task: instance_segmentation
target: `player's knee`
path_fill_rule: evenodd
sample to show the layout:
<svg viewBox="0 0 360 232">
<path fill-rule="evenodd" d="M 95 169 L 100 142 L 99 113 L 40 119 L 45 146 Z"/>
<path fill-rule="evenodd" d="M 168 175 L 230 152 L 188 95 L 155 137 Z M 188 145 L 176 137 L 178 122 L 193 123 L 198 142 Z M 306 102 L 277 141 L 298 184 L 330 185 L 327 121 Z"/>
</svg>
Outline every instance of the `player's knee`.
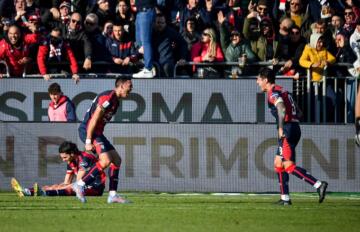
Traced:
<svg viewBox="0 0 360 232">
<path fill-rule="evenodd" d="M 286 172 L 288 173 L 292 173 L 296 167 L 296 166 L 293 162 L 289 161 L 285 162 L 284 163 L 284 167 Z"/>
</svg>

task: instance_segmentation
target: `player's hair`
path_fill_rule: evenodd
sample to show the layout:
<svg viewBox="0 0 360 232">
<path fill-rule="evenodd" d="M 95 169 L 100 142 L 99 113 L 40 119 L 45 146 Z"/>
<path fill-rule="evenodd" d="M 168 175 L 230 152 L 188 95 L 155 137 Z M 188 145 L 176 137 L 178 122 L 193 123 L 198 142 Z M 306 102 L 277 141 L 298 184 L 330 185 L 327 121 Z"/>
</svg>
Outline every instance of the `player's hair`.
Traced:
<svg viewBox="0 0 360 232">
<path fill-rule="evenodd" d="M 131 78 L 129 77 L 120 77 L 116 79 L 115 84 L 115 88 L 116 88 L 120 85 L 124 83 L 129 80 L 131 80 Z"/>
<path fill-rule="evenodd" d="M 259 73 L 259 77 L 263 79 L 267 79 L 269 83 L 275 83 L 275 74 L 273 70 L 267 67 L 264 67 L 260 69 Z"/>
<path fill-rule="evenodd" d="M 50 85 L 48 89 L 48 93 L 51 94 L 58 94 L 62 92 L 61 89 L 60 85 L 58 83 L 54 83 Z"/>
<path fill-rule="evenodd" d="M 66 141 L 62 143 L 59 147 L 59 153 L 64 153 L 69 154 L 73 153 L 75 154 L 79 152 L 77 145 L 69 141 Z"/>
</svg>

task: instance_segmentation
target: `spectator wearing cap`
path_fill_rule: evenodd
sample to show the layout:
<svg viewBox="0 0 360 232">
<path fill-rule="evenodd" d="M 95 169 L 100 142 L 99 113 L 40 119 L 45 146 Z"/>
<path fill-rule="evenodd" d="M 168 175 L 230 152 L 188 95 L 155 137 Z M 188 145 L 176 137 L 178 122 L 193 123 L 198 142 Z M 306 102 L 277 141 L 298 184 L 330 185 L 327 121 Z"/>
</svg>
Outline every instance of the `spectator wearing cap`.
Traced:
<svg viewBox="0 0 360 232">
<path fill-rule="evenodd" d="M 118 2 L 117 9 L 115 19 L 115 23 L 123 25 L 124 27 L 125 32 L 127 32 L 131 39 L 135 41 L 135 17 L 133 13 L 129 10 L 129 7 L 126 1 L 125 0 L 121 0 Z"/>
<path fill-rule="evenodd" d="M 187 44 L 183 38 L 180 33 L 171 28 L 172 27 L 167 26 L 165 16 L 161 14 L 157 14 L 155 21 L 154 30 L 153 40 L 154 56 L 154 60 L 160 64 L 160 76 L 169 77 L 173 77 L 174 69 L 176 63 L 181 64 L 185 63 L 188 56 Z"/>
<path fill-rule="evenodd" d="M 52 28 L 59 27 L 61 28 L 64 27 L 70 23 L 70 19 L 71 15 L 70 14 L 71 10 L 71 6 L 69 2 L 67 1 L 62 1 L 58 7 L 59 8 L 51 8 L 57 10 L 50 11 L 45 12 L 42 17 L 45 25 L 48 30 L 51 30 Z"/>
<path fill-rule="evenodd" d="M 90 70 L 92 65 L 92 45 L 90 41 L 83 28 L 82 22 L 82 18 L 80 14 L 74 11 L 71 16 L 69 24 L 62 27 L 62 35 L 65 40 L 70 43 L 70 45 L 78 62 L 84 61 L 82 66 L 84 70 Z"/>
<path fill-rule="evenodd" d="M 39 39 L 39 35 L 35 33 L 35 31 L 31 34 L 27 34 L 23 35 L 20 29 L 17 25 L 13 25 L 9 27 L 7 35 L 0 43 L 0 60 L 4 60 L 9 68 L 9 72 L 11 76 L 19 77 L 23 75 L 26 65 L 31 62 L 31 58 L 29 57 L 30 53 L 29 49 L 30 45 L 37 43 Z"/>
<path fill-rule="evenodd" d="M 107 49 L 106 44 L 106 39 L 107 39 L 102 33 L 99 27 L 98 22 L 98 17 L 95 13 L 91 13 L 86 16 L 84 23 L 84 26 L 86 34 L 88 37 L 92 45 L 92 60 L 95 61 L 111 61 L 111 56 Z M 103 68 L 99 66 L 97 71 L 101 72 L 105 72 L 106 69 Z"/>
<path fill-rule="evenodd" d="M 72 50 L 69 44 L 63 40 L 61 36 L 61 32 L 59 28 L 53 28 L 49 36 L 39 47 L 37 58 L 37 62 L 40 73 L 45 80 L 49 80 L 51 77 L 50 73 L 62 73 L 61 65 L 57 64 L 67 60 L 70 64 L 70 68 L 72 73 L 72 79 L 77 83 L 79 80 L 79 76 L 77 75 L 78 71 L 78 67 L 76 59 Z M 48 63 L 52 63 L 52 68 L 48 68 L 47 65 Z"/>
<path fill-rule="evenodd" d="M 123 25 L 119 24 L 113 24 L 113 37 L 107 39 L 106 44 L 107 50 L 110 52 L 113 64 L 115 64 L 111 68 L 111 72 L 117 72 L 125 74 L 129 74 L 132 70 L 134 65 L 138 60 L 138 54 L 135 48 L 134 42 L 130 40 L 125 31 Z"/>
<path fill-rule="evenodd" d="M 74 104 L 71 101 L 68 97 L 64 95 L 59 84 L 58 83 L 54 83 L 49 86 L 48 91 L 49 96 L 51 100 L 48 107 L 48 113 L 49 121 L 54 122 L 76 122 L 76 113 Z"/>
</svg>

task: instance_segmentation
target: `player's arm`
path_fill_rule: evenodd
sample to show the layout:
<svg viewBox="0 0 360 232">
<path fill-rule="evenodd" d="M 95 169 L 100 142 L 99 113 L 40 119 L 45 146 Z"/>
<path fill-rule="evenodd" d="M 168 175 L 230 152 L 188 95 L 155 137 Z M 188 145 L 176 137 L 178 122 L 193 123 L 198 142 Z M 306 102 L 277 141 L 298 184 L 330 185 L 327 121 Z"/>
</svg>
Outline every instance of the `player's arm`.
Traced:
<svg viewBox="0 0 360 232">
<path fill-rule="evenodd" d="M 279 99 L 278 99 L 275 105 L 277 109 L 278 119 L 278 134 L 279 138 L 283 138 L 284 136 L 283 130 L 284 126 L 285 116 L 286 108 L 284 103 L 281 98 Z"/>
<path fill-rule="evenodd" d="M 73 179 L 74 175 L 73 173 L 66 173 L 64 180 L 65 181 L 61 184 L 59 185 L 66 185 L 71 184 Z"/>
<path fill-rule="evenodd" d="M 93 147 L 92 142 L 92 136 L 99 120 L 102 119 L 102 118 L 104 114 L 104 108 L 100 105 L 98 105 L 94 113 L 93 114 L 92 118 L 91 118 L 87 128 L 87 133 L 86 140 L 85 149 L 91 151 Z"/>
</svg>

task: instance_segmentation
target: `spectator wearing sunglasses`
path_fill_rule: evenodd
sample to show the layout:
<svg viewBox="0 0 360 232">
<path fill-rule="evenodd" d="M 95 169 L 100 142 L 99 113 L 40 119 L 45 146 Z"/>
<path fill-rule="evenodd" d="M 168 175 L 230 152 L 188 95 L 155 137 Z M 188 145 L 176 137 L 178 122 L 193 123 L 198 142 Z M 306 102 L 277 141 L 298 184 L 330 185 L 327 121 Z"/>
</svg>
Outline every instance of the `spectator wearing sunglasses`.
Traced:
<svg viewBox="0 0 360 232">
<path fill-rule="evenodd" d="M 62 29 L 62 35 L 64 39 L 70 43 L 71 48 L 73 51 L 77 61 L 84 61 L 82 66 L 84 70 L 90 70 L 92 65 L 92 45 L 82 26 L 82 18 L 80 14 L 76 12 L 72 13 L 68 26 L 66 24 Z"/>
</svg>

